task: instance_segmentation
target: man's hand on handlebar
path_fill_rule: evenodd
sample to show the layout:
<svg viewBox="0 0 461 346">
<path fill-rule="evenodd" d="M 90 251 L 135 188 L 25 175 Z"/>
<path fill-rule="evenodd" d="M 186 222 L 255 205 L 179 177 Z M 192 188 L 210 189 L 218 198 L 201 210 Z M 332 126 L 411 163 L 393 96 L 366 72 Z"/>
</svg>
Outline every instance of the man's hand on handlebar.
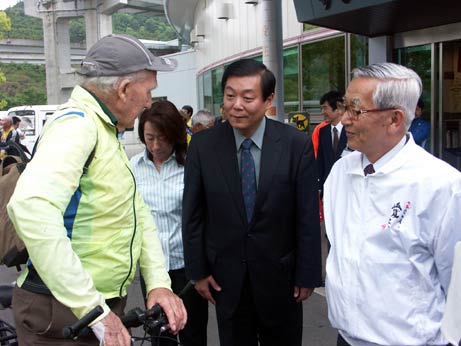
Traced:
<svg viewBox="0 0 461 346">
<path fill-rule="evenodd" d="M 209 301 L 213 304 L 217 304 L 216 303 L 210 291 L 210 285 L 215 291 L 220 292 L 221 288 L 211 275 L 209 276 L 204 278 L 196 281 L 195 286 L 195 288 L 200 295 L 204 298 Z"/>
<path fill-rule="evenodd" d="M 111 311 L 106 317 L 101 320 L 104 326 L 104 346 L 131 346 L 131 339 L 130 335 L 127 330 L 122 323 L 118 316 Z"/>
<path fill-rule="evenodd" d="M 183 329 L 187 321 L 187 313 L 182 300 L 175 294 L 171 291 L 165 288 L 157 288 L 150 291 L 148 295 L 147 302 L 147 308 L 150 309 L 154 305 L 158 303 L 166 314 L 171 332 L 174 334 L 176 334 Z"/>
</svg>

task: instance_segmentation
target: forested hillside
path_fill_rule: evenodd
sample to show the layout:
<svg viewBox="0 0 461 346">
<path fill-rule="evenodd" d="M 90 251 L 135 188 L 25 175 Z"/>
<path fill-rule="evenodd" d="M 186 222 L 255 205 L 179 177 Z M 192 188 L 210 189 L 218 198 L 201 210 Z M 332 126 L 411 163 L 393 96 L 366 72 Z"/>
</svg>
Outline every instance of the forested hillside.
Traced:
<svg viewBox="0 0 461 346">
<path fill-rule="evenodd" d="M 146 14 L 138 14 L 116 13 L 113 16 L 113 33 L 126 33 L 142 39 L 165 41 L 171 40 L 176 38 L 175 32 L 163 16 L 154 16 Z M 24 2 L 20 2 L 13 7 L 8 8 L 5 12 L 11 20 L 11 32 L 3 32 L 5 37 L 24 39 L 43 40 L 42 20 L 37 18 L 24 15 Z M 85 42 L 85 27 L 83 17 L 70 21 L 70 38 L 72 43 L 81 43 Z"/>
<path fill-rule="evenodd" d="M 46 104 L 46 92 L 45 67 L 28 64 L 8 64 L 0 63 L 0 70 L 4 75 L 7 81 L 0 80 L 0 110 L 6 110 L 11 107 L 27 104 Z M 175 39 L 176 35 L 174 31 L 163 16 L 158 17 L 146 14 L 136 14 L 116 13 L 113 17 L 113 33 L 126 33 L 142 39 L 165 41 Z M 43 32 L 41 19 L 24 15 L 24 2 L 20 2 L 4 11 L 11 20 L 11 27 L 6 30 L 0 25 L 0 36 L 6 38 L 43 40 Z M 70 21 L 70 38 L 72 43 L 85 43 L 85 26 L 83 18 Z"/>
</svg>

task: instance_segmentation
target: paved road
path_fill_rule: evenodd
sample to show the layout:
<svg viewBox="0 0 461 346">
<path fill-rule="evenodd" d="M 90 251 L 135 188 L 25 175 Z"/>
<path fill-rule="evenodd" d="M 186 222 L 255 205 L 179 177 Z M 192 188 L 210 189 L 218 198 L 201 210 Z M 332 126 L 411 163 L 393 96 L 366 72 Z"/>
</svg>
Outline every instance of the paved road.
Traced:
<svg viewBox="0 0 461 346">
<path fill-rule="evenodd" d="M 324 296 L 324 291 L 322 288 L 317 290 L 309 300 L 303 304 L 304 316 L 304 321 L 303 346 L 334 346 L 336 343 L 336 332 L 331 327 L 328 321 L 327 314 L 327 308 Z M 128 293 L 129 298 L 127 305 L 127 310 L 137 306 L 142 307 L 143 303 L 140 286 L 138 277 L 130 287 Z M 219 346 L 217 327 L 214 308 L 210 305 L 210 318 L 208 328 L 208 346 Z M 16 269 L 9 269 L 0 265 L 0 283 L 6 283 L 14 281 L 17 276 Z M 0 311 L 0 318 L 5 320 L 11 322 L 11 310 Z M 142 330 L 138 330 L 134 331 L 135 335 L 142 335 Z"/>
</svg>

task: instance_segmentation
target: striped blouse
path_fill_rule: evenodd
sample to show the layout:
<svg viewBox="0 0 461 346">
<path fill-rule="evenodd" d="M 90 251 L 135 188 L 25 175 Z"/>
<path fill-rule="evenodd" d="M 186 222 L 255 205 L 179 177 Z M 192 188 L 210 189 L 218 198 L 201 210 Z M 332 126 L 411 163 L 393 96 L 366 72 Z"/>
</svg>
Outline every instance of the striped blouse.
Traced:
<svg viewBox="0 0 461 346">
<path fill-rule="evenodd" d="M 162 164 L 160 172 L 158 172 L 153 163 L 147 156 L 147 149 L 131 158 L 131 163 L 138 188 L 146 203 L 149 207 L 155 223 L 158 229 L 158 233 L 166 260 L 166 266 L 168 270 L 171 270 L 184 268 L 183 246 L 181 229 L 182 199 L 184 187 L 184 166 L 178 164 L 174 154 Z"/>
</svg>

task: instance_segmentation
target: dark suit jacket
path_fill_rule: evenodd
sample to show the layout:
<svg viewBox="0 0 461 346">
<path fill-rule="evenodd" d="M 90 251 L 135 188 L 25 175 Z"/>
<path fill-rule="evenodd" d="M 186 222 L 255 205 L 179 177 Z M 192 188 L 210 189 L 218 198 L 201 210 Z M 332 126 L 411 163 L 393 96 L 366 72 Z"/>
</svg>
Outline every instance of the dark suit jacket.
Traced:
<svg viewBox="0 0 461 346">
<path fill-rule="evenodd" d="M 323 190 L 323 186 L 334 163 L 340 158 L 343 151 L 347 145 L 347 139 L 344 127 L 342 130 L 339 138 L 338 147 L 336 152 L 333 151 L 332 137 L 331 130 L 331 124 L 320 129 L 319 136 L 319 145 L 317 161 L 318 161 L 320 190 Z"/>
<path fill-rule="evenodd" d="M 303 133 L 289 126 L 267 119 L 263 143 L 258 189 L 253 219 L 250 224 L 247 223 L 241 189 L 241 184 L 235 140 L 232 128 L 228 122 L 220 124 L 209 130 L 195 134 L 188 150 L 185 172 L 185 184 L 183 204 L 183 236 L 186 273 L 189 279 L 199 280 L 211 274 L 222 288 L 222 293 L 214 293 L 219 314 L 231 317 L 238 303 L 242 286 L 247 273 L 258 311 L 269 321 L 280 321 L 283 317 L 283 311 L 294 304 L 293 293 L 294 286 L 305 287 L 317 287 L 321 280 L 320 238 L 317 181 L 317 170 L 310 138 Z"/>
</svg>

